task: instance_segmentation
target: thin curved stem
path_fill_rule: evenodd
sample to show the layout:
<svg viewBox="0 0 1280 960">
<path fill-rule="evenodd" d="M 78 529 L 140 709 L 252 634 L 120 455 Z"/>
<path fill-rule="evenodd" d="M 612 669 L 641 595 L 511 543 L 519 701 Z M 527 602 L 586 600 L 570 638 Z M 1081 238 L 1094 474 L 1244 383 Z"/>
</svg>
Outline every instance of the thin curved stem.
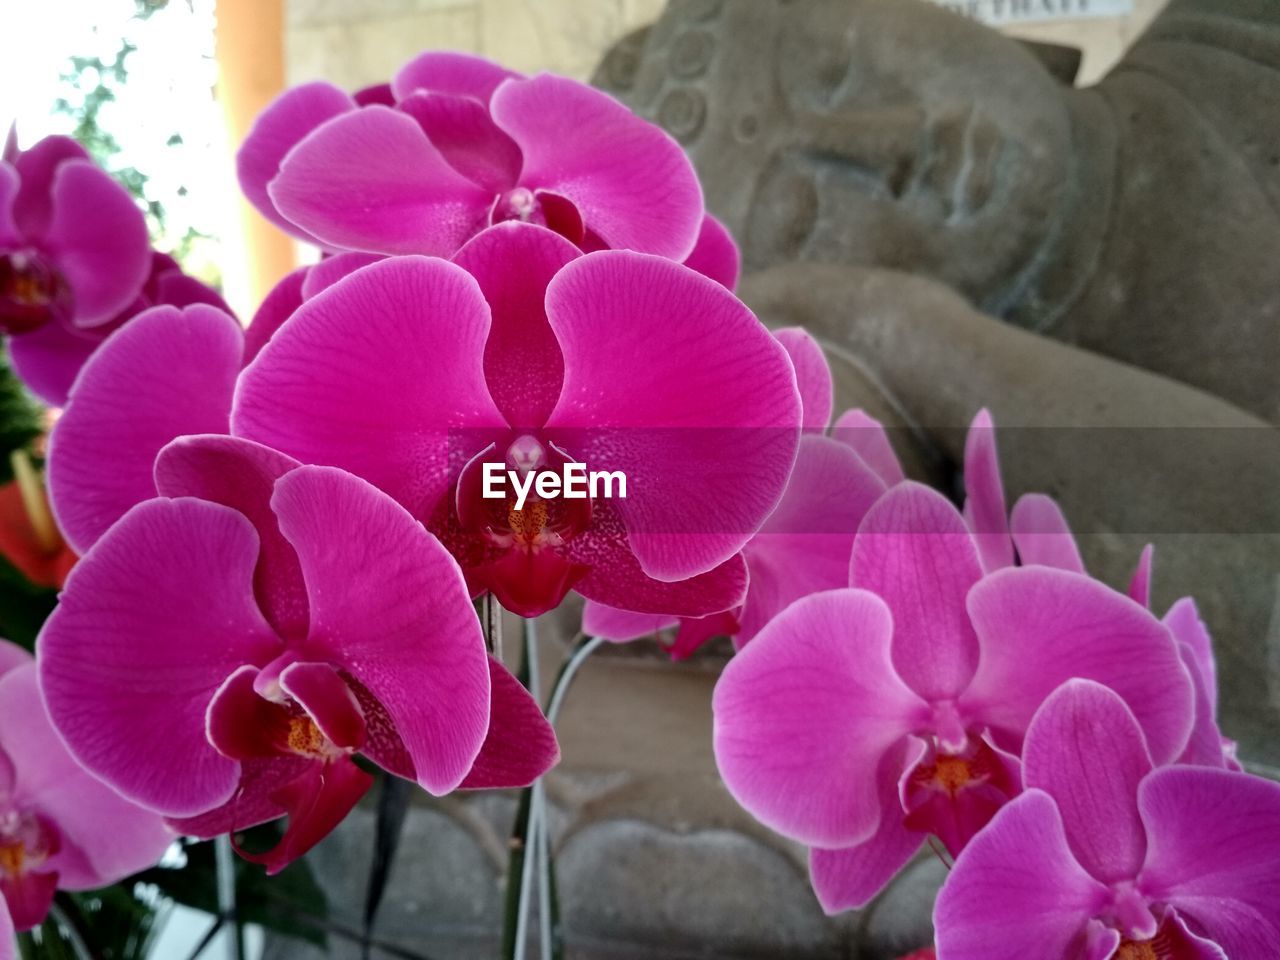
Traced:
<svg viewBox="0 0 1280 960">
<path fill-rule="evenodd" d="M 522 960 L 526 957 L 532 881 L 536 872 L 539 884 L 539 936 L 540 960 L 550 960 L 559 954 L 556 934 L 556 909 L 545 787 L 540 780 L 523 791 L 511 839 L 511 858 L 508 875 L 515 888 L 509 887 L 507 898 L 507 923 L 503 940 L 503 956 L 509 960 Z M 562 664 L 552 685 L 546 708 L 547 720 L 554 726 L 574 678 L 588 657 L 604 642 L 599 638 L 581 636 L 576 642 L 569 657 Z M 537 694 L 540 688 L 536 624 L 530 620 L 524 620 L 525 660 L 529 689 Z"/>
<path fill-rule="evenodd" d="M 574 678 L 589 656 L 605 642 L 602 638 L 584 636 L 576 644 L 570 656 L 563 665 L 554 683 L 546 713 L 549 722 L 554 726 Z"/>
<path fill-rule="evenodd" d="M 100 955 L 89 946 L 84 931 L 84 918 L 79 912 L 77 905 L 68 897 L 59 896 L 50 906 L 49 916 L 56 923 L 62 936 L 69 942 L 78 960 L 99 960 Z"/>
<path fill-rule="evenodd" d="M 517 906 L 514 960 L 524 960 L 527 946 L 527 934 L 531 887 L 536 864 L 540 832 L 545 829 L 543 810 L 545 797 L 540 779 L 528 788 L 531 792 L 523 861 L 521 865 L 519 898 Z M 530 691 L 538 698 L 540 691 L 540 674 L 538 658 L 536 621 L 526 618 L 523 623 L 524 655 Z"/>
<path fill-rule="evenodd" d="M 229 835 L 221 835 L 214 840 L 217 898 L 219 914 L 227 920 L 226 953 L 228 960 L 244 960 L 244 949 L 242 929 L 237 913 L 236 880 L 235 857 Z"/>
</svg>

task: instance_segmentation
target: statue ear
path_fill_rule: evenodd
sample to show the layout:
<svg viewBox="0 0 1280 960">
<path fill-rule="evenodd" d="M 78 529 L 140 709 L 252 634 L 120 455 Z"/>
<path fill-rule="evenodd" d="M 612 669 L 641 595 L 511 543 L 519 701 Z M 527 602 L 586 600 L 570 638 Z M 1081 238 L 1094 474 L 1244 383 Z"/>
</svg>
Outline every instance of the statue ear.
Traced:
<svg viewBox="0 0 1280 960">
<path fill-rule="evenodd" d="M 1081 64 L 1083 53 L 1080 48 L 1064 45 L 1020 39 L 1020 43 L 1041 62 L 1048 72 L 1066 86 L 1074 86 Z"/>
<path fill-rule="evenodd" d="M 610 47 L 592 75 L 589 82 L 596 87 L 616 95 L 625 94 L 633 87 L 643 54 L 644 47 L 652 28 L 650 24 L 627 34 Z"/>
</svg>

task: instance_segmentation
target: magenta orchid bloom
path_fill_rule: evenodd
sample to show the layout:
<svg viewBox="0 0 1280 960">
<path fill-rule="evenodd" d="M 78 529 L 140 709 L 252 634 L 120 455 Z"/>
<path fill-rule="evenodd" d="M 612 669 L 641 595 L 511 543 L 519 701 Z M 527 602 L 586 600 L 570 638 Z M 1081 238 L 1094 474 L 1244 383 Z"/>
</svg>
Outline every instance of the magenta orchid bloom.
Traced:
<svg viewBox="0 0 1280 960">
<path fill-rule="evenodd" d="M 1160 767 L 1130 706 L 1110 689 L 1077 679 L 1055 692 L 1039 710 L 1027 733 L 1023 761 L 1024 794 L 1003 809 L 960 855 L 938 898 L 934 917 L 939 956 L 946 960 L 1158 960 L 1264 960 L 1280 953 L 1280 785 L 1244 774 L 1189 766 Z"/>
<path fill-rule="evenodd" d="M 65 323 L 49 322 L 30 332 L 17 334 L 9 338 L 9 349 L 15 371 L 33 393 L 50 406 L 65 406 L 72 386 L 81 368 L 109 335 L 146 309 L 160 304 L 181 308 L 197 303 L 208 304 L 230 314 L 230 309 L 216 291 L 198 280 L 185 274 L 173 257 L 152 251 L 150 273 L 133 302 L 112 320 L 92 328 L 77 328 Z"/>
<path fill-rule="evenodd" d="M 50 724 L 37 683 L 34 658 L 15 645 L 0 640 L 0 912 L 9 930 L 0 929 L 0 957 L 12 943 L 12 930 L 29 930 L 44 922 L 56 889 L 83 890 L 106 886 L 156 863 L 174 838 L 159 816 L 128 802 L 77 766 Z"/>
<path fill-rule="evenodd" d="M 831 371 L 817 342 L 801 328 L 786 328 L 773 334 L 787 352 L 796 374 L 802 405 L 802 422 L 806 434 L 801 441 L 796 463 L 781 501 L 756 535 L 743 547 L 742 554 L 748 573 L 748 590 L 742 607 L 704 617 L 679 617 L 637 613 L 588 600 L 583 615 L 584 632 L 616 642 L 627 642 L 672 627 L 679 627 L 669 651 L 674 660 L 686 659 L 715 636 L 731 636 L 737 650 L 747 643 L 770 619 L 796 599 L 818 591 L 846 585 L 854 534 L 865 513 L 886 488 L 878 475 L 863 463 L 851 447 L 821 435 L 829 423 L 833 402 Z"/>
<path fill-rule="evenodd" d="M 288 231 L 334 250 L 450 256 L 485 226 L 510 219 L 545 225 L 584 249 L 630 249 L 682 261 L 693 251 L 703 224 L 702 193 L 692 166 L 677 143 L 661 129 L 643 120 L 604 93 L 570 79 L 546 74 L 528 78 L 483 59 L 456 53 L 426 52 L 405 65 L 385 89 L 361 102 L 329 84 L 316 82 L 293 88 L 276 100 L 259 118 L 237 157 L 243 191 L 261 212 Z"/>
<path fill-rule="evenodd" d="M 801 406 L 787 354 L 748 310 L 719 284 L 668 260 L 618 250 L 586 254 L 548 229 L 513 222 L 490 228 L 461 249 L 453 262 L 411 257 L 382 261 L 360 269 L 301 304 L 240 377 L 232 420 L 233 432 L 280 449 L 303 461 L 339 465 L 383 488 L 440 536 L 461 564 L 474 593 L 491 590 L 508 609 L 530 617 L 554 608 L 571 588 L 592 599 L 637 610 L 703 616 L 741 603 L 746 574 L 738 552 L 776 506 L 795 459 Z M 535 499 L 518 509 L 514 496 L 497 500 L 481 497 L 485 461 L 522 473 L 580 461 L 591 471 L 622 471 L 628 482 L 626 498 Z"/>
<path fill-rule="evenodd" d="M 1005 501 L 991 417 L 984 409 L 977 415 L 968 435 L 965 454 L 966 521 L 983 551 L 984 569 L 997 569 L 1014 563 L 1044 566 L 1082 574 L 1087 572 L 1074 535 L 1058 503 L 1043 494 L 1029 493 L 1020 497 L 1006 520 Z M 1195 700 L 1195 727 L 1179 762 L 1239 770 L 1235 743 L 1221 734 L 1216 721 L 1217 705 L 1216 669 L 1209 630 L 1200 619 L 1194 600 L 1188 596 L 1175 603 L 1162 620 L 1173 636 L 1193 684 Z M 1149 609 L 1154 550 L 1150 544 L 1143 550 L 1128 589 L 1129 597 Z"/>
<path fill-rule="evenodd" d="M 122 794 L 163 814 L 182 832 L 206 838 L 288 814 L 288 828 L 279 845 L 265 854 L 245 854 L 276 873 L 333 829 L 372 782 L 351 759 L 356 752 L 438 796 L 460 787 L 525 786 L 558 759 L 554 735 L 528 692 L 485 651 L 480 629 L 457 566 L 440 544 L 396 503 L 360 479 L 330 467 L 304 466 L 273 450 L 234 437 L 206 436 L 176 440 L 156 459 L 155 480 L 160 497 L 133 507 L 80 561 L 39 640 L 41 681 L 54 722 L 76 759 Z"/>
<path fill-rule="evenodd" d="M 70 138 L 51 135 L 25 151 L 17 151 L 11 140 L 0 163 L 0 330 L 11 335 L 31 333 L 51 324 L 74 330 L 89 329 L 109 322 L 134 301 L 146 278 L 151 261 L 145 219 L 125 190 L 89 160 L 87 153 Z"/>
<path fill-rule="evenodd" d="M 867 903 L 933 833 L 955 854 L 1019 789 L 1017 756 L 1027 724 L 1046 695 L 1073 676 L 1093 679 L 1111 686 L 1134 708 L 1161 763 L 1175 759 L 1185 749 L 1192 722 L 1192 685 L 1169 631 L 1137 603 L 1082 575 L 1040 567 L 1009 568 L 983 577 L 977 544 L 959 511 L 930 489 L 908 482 L 891 489 L 867 512 L 854 541 L 849 589 L 817 594 L 793 603 L 727 666 L 715 690 L 715 752 L 723 780 L 740 803 L 767 826 L 813 847 L 812 878 L 823 907 L 832 912 Z"/>
<path fill-rule="evenodd" d="M 189 434 L 227 434 L 229 427 L 230 407 L 245 348 L 245 335 L 236 319 L 212 306 L 198 304 L 183 309 L 164 305 L 144 311 L 109 338 L 89 359 L 78 377 L 67 406 L 50 435 L 47 477 L 51 506 L 66 542 L 81 556 L 132 507 L 157 496 L 154 468 L 157 453 L 175 438 Z"/>
</svg>

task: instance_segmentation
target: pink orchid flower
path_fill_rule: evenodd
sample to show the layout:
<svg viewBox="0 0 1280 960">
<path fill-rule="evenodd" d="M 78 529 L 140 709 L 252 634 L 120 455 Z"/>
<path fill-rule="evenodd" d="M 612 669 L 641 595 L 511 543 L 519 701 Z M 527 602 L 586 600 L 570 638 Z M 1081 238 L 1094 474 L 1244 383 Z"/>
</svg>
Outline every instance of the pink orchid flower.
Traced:
<svg viewBox="0 0 1280 960">
<path fill-rule="evenodd" d="M 737 650 L 747 643 L 768 621 L 791 602 L 814 592 L 846 585 L 854 534 L 865 513 L 885 489 L 882 479 L 847 445 L 823 435 L 829 422 L 833 403 L 833 383 L 830 369 L 818 343 L 801 328 L 788 328 L 774 332 L 793 364 L 801 397 L 804 435 L 788 485 L 778 506 L 741 551 L 748 573 L 748 589 L 741 607 L 703 617 L 682 617 L 638 613 L 588 600 L 583 611 L 584 632 L 616 642 L 626 642 L 673 627 L 679 627 L 669 651 L 674 660 L 686 659 L 715 636 L 730 636 Z"/>
<path fill-rule="evenodd" d="M 261 212 L 288 231 L 334 250 L 450 256 L 485 226 L 508 220 L 534 222 L 551 228 L 584 249 L 631 249 L 681 261 L 692 253 L 703 225 L 702 195 L 693 167 L 677 143 L 661 129 L 638 117 L 608 95 L 573 80 L 547 74 L 527 78 L 481 58 L 454 53 L 427 52 L 404 65 L 387 88 L 371 89 L 359 100 L 326 83 L 310 83 L 284 92 L 258 119 L 237 156 L 243 192 Z"/>
<path fill-rule="evenodd" d="M 0 957 L 12 943 L 12 930 L 26 931 L 43 923 L 57 889 L 82 890 L 106 886 L 157 862 L 174 838 L 160 817 L 127 801 L 82 770 L 70 756 L 50 724 L 37 682 L 34 658 L 17 646 L 0 640 L 0 914 L 9 930 L 0 930 Z"/>
<path fill-rule="evenodd" d="M 619 250 L 586 254 L 548 229 L 510 222 L 491 227 L 461 249 L 453 262 L 407 256 L 367 265 L 303 303 L 258 354 L 239 380 L 232 430 L 303 460 L 341 466 L 383 488 L 439 535 L 462 565 L 474 593 L 491 590 L 508 609 L 530 617 L 554 608 L 571 588 L 590 598 L 640 609 L 703 616 L 741 603 L 746 575 L 738 552 L 776 506 L 795 459 L 801 406 L 786 353 L 747 309 L 720 285 L 669 260 Z M 513 497 L 496 500 L 481 497 L 485 461 L 521 470 L 581 462 L 591 471 L 622 471 L 629 483 L 625 499 L 534 499 L 519 509 Z"/>
<path fill-rule="evenodd" d="M 1027 733 L 1023 758 L 1024 794 L 1004 808 L 961 854 L 939 896 L 934 917 L 939 956 L 946 960 L 1167 960 L 1264 960 L 1280 953 L 1280 785 L 1244 774 L 1189 766 L 1161 766 L 1130 706 L 1110 689 L 1076 679 L 1056 691 L 1038 711 Z"/>
<path fill-rule="evenodd" d="M 146 309 L 158 305 L 169 305 L 181 308 L 197 303 L 210 304 L 230 314 L 230 309 L 215 290 L 183 272 L 177 262 L 168 255 L 153 251 L 150 255 L 150 273 L 131 303 L 111 320 L 90 328 L 79 328 L 63 323 L 49 322 L 29 332 L 11 336 L 8 343 L 14 370 L 33 393 L 50 406 L 65 406 L 73 383 L 81 368 L 109 335 Z"/>
<path fill-rule="evenodd" d="M 274 450 L 227 436 L 185 437 L 164 448 L 155 465 L 158 497 L 133 507 L 80 561 L 39 639 L 40 673 L 52 719 L 76 759 L 122 794 L 165 815 L 179 831 L 206 838 L 288 814 L 288 829 L 276 849 L 246 856 L 277 872 L 333 829 L 372 781 L 351 759 L 356 753 L 438 795 L 465 787 L 526 785 L 558 759 L 554 735 L 528 692 L 489 656 L 457 566 L 436 540 L 391 499 L 359 479 L 331 467 L 303 466 Z"/>
<path fill-rule="evenodd" d="M 985 570 L 999 569 L 1015 562 L 1024 566 L 1038 565 L 1083 574 L 1087 572 L 1075 537 L 1059 505 L 1048 496 L 1031 492 L 1020 497 L 1006 519 L 1004 494 L 992 419 L 984 409 L 975 419 L 968 436 L 965 451 L 966 519 L 982 552 Z M 1195 727 L 1180 762 L 1240 770 L 1235 754 L 1236 743 L 1222 736 L 1217 724 L 1217 682 L 1211 635 L 1199 617 L 1194 599 L 1185 597 L 1174 603 L 1162 620 L 1173 636 L 1193 683 L 1195 699 Z M 1143 550 L 1128 589 L 1130 598 L 1150 609 L 1154 549 L 1150 544 Z"/>
<path fill-rule="evenodd" d="M 125 190 L 89 160 L 86 151 L 68 137 L 50 136 L 22 152 L 10 138 L 0 163 L 0 330 L 9 335 L 30 334 L 52 324 L 71 332 L 93 328 L 111 321 L 134 300 L 145 281 L 151 261 L 145 219 Z"/>
<path fill-rule="evenodd" d="M 1028 722 L 1045 697 L 1064 681 L 1081 676 L 1110 685 L 1131 705 L 1161 763 L 1181 755 L 1192 728 L 1192 685 L 1168 629 L 1135 602 L 1082 575 L 1040 567 L 1009 568 L 984 576 L 975 539 L 958 510 L 930 489 L 907 481 L 886 493 L 866 515 L 854 540 L 849 589 L 829 591 L 798 600 L 771 622 L 726 668 L 715 690 L 715 752 L 723 780 L 740 804 L 769 827 L 813 847 L 812 876 L 820 901 L 829 912 L 866 904 L 933 833 L 955 854 L 1019 788 L 1017 756 Z"/>
</svg>

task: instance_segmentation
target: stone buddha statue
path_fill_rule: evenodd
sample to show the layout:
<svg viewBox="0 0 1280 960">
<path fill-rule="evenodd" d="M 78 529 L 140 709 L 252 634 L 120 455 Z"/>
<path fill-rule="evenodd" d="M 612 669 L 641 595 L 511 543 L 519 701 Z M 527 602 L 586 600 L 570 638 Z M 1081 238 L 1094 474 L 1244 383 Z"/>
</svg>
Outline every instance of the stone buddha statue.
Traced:
<svg viewBox="0 0 1280 960">
<path fill-rule="evenodd" d="M 1280 99 L 1280 5 L 1262 0 L 1175 0 L 1115 69 L 1094 88 L 1075 90 L 1029 47 L 923 0 L 674 0 L 652 29 L 626 40 L 604 60 L 596 82 L 666 128 L 686 147 L 701 172 L 709 206 L 739 238 L 748 271 L 796 261 L 856 264 L 921 274 L 951 286 L 983 312 L 1206 390 L 1273 422 L 1280 420 L 1280 269 L 1280 128 L 1273 121 Z"/>
<path fill-rule="evenodd" d="M 996 415 L 1010 495 L 1036 490 L 1058 496 L 1079 535 L 1089 571 L 1122 588 L 1145 541 L 1157 543 L 1155 609 L 1193 593 L 1219 646 L 1223 724 L 1258 770 L 1280 771 L 1280 614 L 1275 613 L 1280 557 L 1280 192 L 1280 5 L 1271 0 L 1174 0 L 1109 75 L 1088 90 L 1071 86 L 1077 58 L 1023 44 L 922 0 L 673 0 L 656 24 L 620 42 L 604 60 L 594 81 L 670 131 L 687 148 L 701 174 L 708 205 L 742 244 L 746 274 L 740 293 L 768 323 L 805 325 L 829 349 L 843 406 L 863 406 L 892 426 L 914 473 L 944 484 L 953 481 L 966 421 L 983 405 Z"/>
</svg>

